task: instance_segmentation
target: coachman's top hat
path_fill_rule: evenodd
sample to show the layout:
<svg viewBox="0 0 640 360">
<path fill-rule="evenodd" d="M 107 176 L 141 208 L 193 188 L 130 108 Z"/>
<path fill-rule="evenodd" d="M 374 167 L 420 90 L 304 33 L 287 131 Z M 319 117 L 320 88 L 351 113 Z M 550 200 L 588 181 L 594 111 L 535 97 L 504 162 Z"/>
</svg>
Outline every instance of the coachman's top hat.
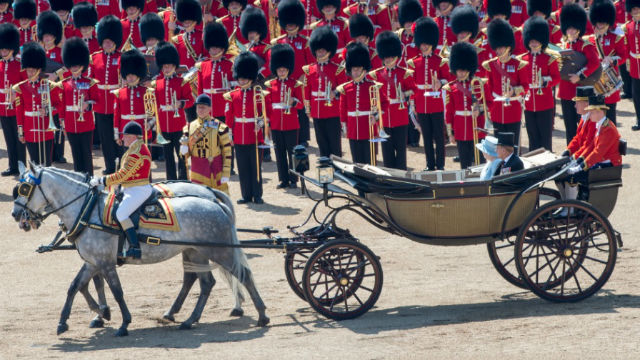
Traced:
<svg viewBox="0 0 640 360">
<path fill-rule="evenodd" d="M 595 95 L 595 91 L 593 86 L 583 86 L 581 87 L 577 87 L 576 90 L 576 94 L 572 101 L 588 101 L 590 96 L 591 96 Z"/>
<path fill-rule="evenodd" d="M 589 105 L 584 109 L 588 111 L 595 110 L 601 110 L 605 111 L 609 109 L 605 102 L 605 98 L 604 95 L 594 95 L 596 94 L 589 96 L 588 100 L 589 104 Z"/>
</svg>

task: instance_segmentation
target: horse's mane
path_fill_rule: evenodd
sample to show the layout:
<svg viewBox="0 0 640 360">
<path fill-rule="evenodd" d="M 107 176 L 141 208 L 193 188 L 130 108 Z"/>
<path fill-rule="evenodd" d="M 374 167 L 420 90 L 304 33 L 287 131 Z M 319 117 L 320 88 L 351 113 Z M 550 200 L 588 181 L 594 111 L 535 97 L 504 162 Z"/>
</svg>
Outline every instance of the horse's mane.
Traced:
<svg viewBox="0 0 640 360">
<path fill-rule="evenodd" d="M 64 177 L 70 181 L 83 186 L 87 187 L 88 185 L 85 180 L 87 176 L 83 173 L 52 167 L 48 167 L 46 168 L 42 168 Z"/>
</svg>

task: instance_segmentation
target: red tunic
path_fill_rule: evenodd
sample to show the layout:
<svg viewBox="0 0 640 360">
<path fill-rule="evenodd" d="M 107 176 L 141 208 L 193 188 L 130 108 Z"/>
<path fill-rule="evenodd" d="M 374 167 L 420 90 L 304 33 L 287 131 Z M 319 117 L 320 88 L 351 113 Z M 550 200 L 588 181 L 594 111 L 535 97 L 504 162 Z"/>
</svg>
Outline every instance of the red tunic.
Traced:
<svg viewBox="0 0 640 360">
<path fill-rule="evenodd" d="M 262 76 L 266 78 L 270 75 L 269 62 L 269 58 L 270 52 L 269 54 L 270 45 L 261 41 L 248 48 L 249 50 L 258 56 L 263 62 L 262 66 L 259 72 Z"/>
<path fill-rule="evenodd" d="M 628 59 L 627 66 L 631 77 L 636 79 L 640 79 L 640 24 L 634 21 L 630 21 L 625 24 L 623 28 L 625 33 L 628 52 Z"/>
<path fill-rule="evenodd" d="M 421 55 L 409 60 L 408 65 L 414 71 L 413 75 L 416 86 L 416 90 L 413 97 L 415 105 L 415 109 L 417 113 L 426 114 L 444 112 L 444 102 L 440 91 L 433 90 L 434 74 L 436 80 L 442 84 L 443 80 L 446 83 L 453 79 L 448 66 L 448 59 L 443 58 L 438 55 L 433 55 L 426 57 Z"/>
<path fill-rule="evenodd" d="M 275 79 L 267 81 L 265 84 L 266 90 L 270 93 L 266 96 L 267 106 L 267 114 L 269 119 L 269 123 L 272 130 L 276 130 L 283 131 L 299 129 L 299 124 L 297 110 L 303 108 L 302 87 L 302 83 L 290 77 L 285 80 Z M 289 93 L 290 99 L 296 99 L 289 111 L 288 115 L 285 110 L 287 93 Z"/>
<path fill-rule="evenodd" d="M 408 115 L 409 105 L 409 99 L 416 90 L 416 86 L 413 75 L 413 70 L 397 67 L 390 69 L 383 67 L 376 69 L 369 74 L 374 80 L 382 84 L 380 91 L 388 99 L 388 106 L 383 109 L 383 113 L 382 122 L 384 127 L 389 128 L 408 125 L 409 113 Z M 399 96 L 400 92 L 404 94 Z M 404 101 L 402 101 L 402 96 L 404 97 Z"/>
<path fill-rule="evenodd" d="M 17 21 L 16 19 L 15 24 L 18 28 L 20 35 L 20 46 L 24 45 L 24 43 L 31 41 L 37 41 L 36 36 L 35 28 L 33 27 L 37 24 L 36 23 L 35 21 L 31 21 L 29 27 L 25 28 L 20 27 L 18 20 Z"/>
<path fill-rule="evenodd" d="M 580 120 L 578 124 L 576 134 L 569 144 L 567 146 L 567 150 L 569 150 L 570 154 L 576 157 L 580 157 L 581 154 L 589 148 L 594 137 L 595 133 L 595 123 L 591 121 L 583 115 Z"/>
<path fill-rule="evenodd" d="M 587 65 L 582 69 L 584 77 L 588 77 L 590 75 L 598 68 L 600 61 L 596 49 L 594 45 L 583 40 L 580 39 L 572 43 L 563 44 L 565 49 L 572 49 L 583 53 L 586 57 L 587 61 Z M 575 96 L 577 84 L 574 84 L 566 80 L 561 80 L 559 84 L 558 98 L 565 100 L 570 100 Z"/>
<path fill-rule="evenodd" d="M 362 13 L 368 16 L 371 20 L 374 26 L 374 39 L 379 32 L 392 29 L 393 15 L 391 9 L 386 5 L 378 4 L 375 9 L 369 8 L 365 2 L 351 4 L 343 10 L 343 11 L 347 18 L 348 18 L 357 13 Z"/>
<path fill-rule="evenodd" d="M 43 12 L 52 9 L 48 0 L 35 0 L 36 4 L 37 14 L 38 15 Z"/>
<path fill-rule="evenodd" d="M 595 45 L 597 49 L 600 48 L 602 52 L 598 51 L 598 55 L 600 56 L 600 60 L 604 60 L 603 56 L 620 57 L 611 65 L 619 75 L 619 64 L 625 64 L 627 53 L 627 48 L 625 38 L 623 35 L 618 35 L 611 31 L 609 31 L 599 38 L 594 35 L 589 36 L 589 42 Z M 616 90 L 610 95 L 606 97 L 605 102 L 607 104 L 613 104 L 620 101 L 620 90 Z M 596 39 L 598 40 L 598 44 L 596 44 Z"/>
<path fill-rule="evenodd" d="M 199 59 L 204 57 L 209 52 L 204 49 L 203 34 L 202 30 L 196 28 L 191 33 L 184 32 L 173 37 L 172 41 L 178 51 L 180 58 L 180 64 L 192 68 Z M 187 44 L 191 44 L 190 48 Z"/>
<path fill-rule="evenodd" d="M 321 15 L 319 11 L 315 0 L 301 0 L 302 3 L 305 9 L 305 22 L 304 29 L 301 29 L 301 34 L 306 36 L 310 36 L 311 32 L 311 25 L 321 17 Z"/>
<path fill-rule="evenodd" d="M 529 17 L 527 13 L 527 2 L 524 0 L 511 0 L 511 15 L 509 19 L 509 23 L 514 27 L 521 27 Z"/>
<path fill-rule="evenodd" d="M 115 91 L 117 96 L 114 106 L 114 129 L 116 129 L 118 134 L 122 134 L 125 125 L 132 121 L 134 121 L 140 125 L 143 129 L 147 128 L 144 123 L 146 118 L 146 116 L 143 97 L 147 90 L 144 86 L 139 85 L 134 87 L 123 87 Z M 147 135 L 147 139 L 151 139 L 151 129 L 148 129 Z"/>
<path fill-rule="evenodd" d="M 132 21 L 127 18 L 121 20 L 122 26 L 122 34 L 123 32 L 122 45 L 124 46 L 126 41 L 131 34 L 131 39 L 132 43 L 136 48 L 140 48 L 144 45 L 141 40 L 139 24 L 141 18 L 139 17 Z"/>
<path fill-rule="evenodd" d="M 423 16 L 425 16 L 435 18 L 436 16 L 436 7 L 433 2 L 432 0 L 420 0 L 420 3 L 422 7 L 423 11 Z M 400 24 L 401 27 L 404 24 Z"/>
<path fill-rule="evenodd" d="M 155 92 L 160 130 L 163 132 L 175 132 L 182 131 L 185 125 L 187 124 L 184 109 L 193 106 L 194 102 L 192 91 L 189 83 L 184 81 L 181 77 L 174 75 L 169 79 L 162 77 L 155 81 Z M 185 101 L 185 106 L 177 111 L 177 117 L 175 110 L 168 108 L 178 106 L 180 101 Z M 175 105 L 173 102 L 174 97 L 176 101 Z"/>
<path fill-rule="evenodd" d="M 9 4 L 9 5 L 6 12 L 0 13 L 0 24 L 3 23 L 8 23 L 13 22 L 14 18 L 13 17 L 13 12 L 11 6 L 11 4 Z"/>
<path fill-rule="evenodd" d="M 99 91 L 97 87 L 97 81 L 86 77 L 80 77 L 79 79 L 67 78 L 62 83 L 62 94 L 61 105 L 59 109 L 60 120 L 64 120 L 64 129 L 69 133 L 81 133 L 94 130 L 95 126 L 93 113 L 90 108 L 86 111 L 82 112 L 83 120 L 80 119 L 80 99 L 81 95 L 85 104 L 98 102 L 99 98 Z"/>
<path fill-rule="evenodd" d="M 461 81 L 455 80 L 444 86 L 445 94 L 445 118 L 446 124 L 452 127 L 456 141 L 472 141 L 474 128 L 473 126 L 472 107 L 472 95 L 469 87 L 470 81 Z M 477 119 L 476 127 L 480 128 L 484 128 L 485 120 L 482 114 Z M 477 131 L 478 135 L 478 139 L 484 138 L 486 134 L 482 131 Z M 489 91 L 489 87 L 485 82 L 484 89 L 486 95 Z M 491 106 L 490 97 L 487 97 L 487 107 Z"/>
<path fill-rule="evenodd" d="M 15 58 L 7 61 L 0 61 L 0 79 L 2 82 L 0 85 L 0 116 L 5 117 L 11 117 L 16 115 L 16 107 L 15 103 L 11 104 L 8 103 L 10 90 L 12 86 L 26 79 L 26 72 L 22 71 L 20 60 Z"/>
<path fill-rule="evenodd" d="M 248 42 L 243 36 L 239 27 L 240 19 L 240 15 L 236 16 L 229 14 L 216 20 L 218 22 L 222 24 L 225 28 L 230 38 L 235 30 L 235 37 L 240 43 L 245 44 Z"/>
<path fill-rule="evenodd" d="M 359 82 L 350 81 L 337 87 L 341 95 L 340 108 L 340 122 L 347 125 L 347 137 L 351 140 L 368 140 L 377 135 L 377 128 L 372 134 L 370 127 L 370 117 L 375 110 L 371 107 L 370 98 L 370 92 L 369 88 L 373 86 L 381 87 L 381 84 L 365 78 Z M 379 99 L 382 110 L 387 108 L 389 103 L 385 93 L 379 90 Z"/>
<path fill-rule="evenodd" d="M 206 94 L 212 99 L 211 117 L 221 117 L 225 115 L 225 107 L 226 103 L 224 100 L 223 94 L 231 90 L 233 76 L 232 75 L 233 62 L 223 57 L 216 61 L 208 60 L 198 64 L 199 69 L 198 74 L 198 94 Z"/>
<path fill-rule="evenodd" d="M 304 74 L 302 67 L 307 64 L 311 64 L 315 59 L 310 50 L 307 37 L 301 35 L 297 35 L 293 37 L 287 35 L 283 35 L 271 41 L 273 45 L 278 43 L 291 45 L 294 51 L 295 56 L 295 60 L 293 73 L 288 76 L 294 79 L 299 80 Z"/>
<path fill-rule="evenodd" d="M 336 54 L 340 54 L 342 50 L 351 40 L 348 27 L 348 20 L 342 17 L 338 17 L 329 21 L 325 19 L 318 20 L 310 26 L 312 30 L 319 27 L 326 26 L 330 26 L 335 33 L 338 37 L 338 42 Z"/>
<path fill-rule="evenodd" d="M 99 51 L 92 54 L 89 68 L 88 77 L 95 79 L 100 83 L 97 85 L 98 91 L 98 100 L 93 106 L 94 111 L 101 114 L 113 114 L 114 108 L 113 104 L 116 104 L 116 96 L 112 91 L 119 89 L 119 85 L 120 77 L 119 72 L 120 58 L 121 54 L 118 51 L 108 54 L 103 51 Z"/>
<path fill-rule="evenodd" d="M 137 140 L 131 144 L 129 148 L 122 157 L 121 165 L 119 170 L 116 173 L 106 176 L 105 180 L 105 184 L 107 187 L 120 184 L 123 187 L 128 187 L 146 185 L 150 183 L 149 178 L 151 171 L 151 155 L 149 150 L 142 140 Z"/>
<path fill-rule="evenodd" d="M 414 35 L 409 31 L 403 28 L 396 32 L 401 41 L 403 48 L 402 55 L 398 62 L 398 66 L 402 66 L 404 67 L 408 66 L 407 63 L 408 60 L 420 55 L 420 50 L 415 46 L 414 41 Z"/>
<path fill-rule="evenodd" d="M 563 35 L 560 26 L 552 24 L 549 20 L 549 34 L 550 34 L 549 38 L 549 42 L 553 44 L 560 44 L 562 40 Z"/>
<path fill-rule="evenodd" d="M 119 1 L 115 0 L 95 0 L 90 2 L 95 5 L 98 15 L 98 19 L 102 19 L 104 17 L 108 15 L 113 15 L 119 18 L 121 13 L 119 6 Z"/>
<path fill-rule="evenodd" d="M 457 42 L 457 35 L 453 31 L 450 24 L 450 16 L 438 16 L 435 20 L 438 26 L 439 30 L 438 50 L 440 51 L 445 43 L 450 50 L 453 44 Z"/>
<path fill-rule="evenodd" d="M 89 49 L 89 53 L 92 54 L 96 52 L 101 50 L 101 48 L 100 44 L 99 44 L 94 30 L 93 36 L 89 38 L 83 38 Z M 81 37 L 80 33 L 79 35 L 78 33 L 78 37 Z"/>
<path fill-rule="evenodd" d="M 347 81 L 344 67 L 333 62 L 325 63 L 313 63 L 302 67 L 305 74 L 304 83 L 304 96 L 305 100 L 308 104 L 307 110 L 312 118 L 317 119 L 321 119 L 339 117 L 339 99 L 337 98 L 329 103 L 327 96 L 327 86 L 334 92 L 337 86 Z"/>
<path fill-rule="evenodd" d="M 589 150 L 581 155 L 584 159 L 584 170 L 587 170 L 596 164 L 609 160 L 613 166 L 621 166 L 621 156 L 619 152 L 619 142 L 620 136 L 615 125 L 607 119 L 604 122 L 599 129 L 596 128 L 595 137 Z"/>
<path fill-rule="evenodd" d="M 226 123 L 232 131 L 233 140 L 234 144 L 247 145 L 256 144 L 256 142 L 261 143 L 262 135 L 260 130 L 256 135 L 256 116 L 254 113 L 254 92 L 253 88 L 243 89 L 238 88 L 223 94 L 228 106 L 225 113 Z M 261 116 L 262 107 L 258 107 L 259 116 Z"/>
<path fill-rule="evenodd" d="M 526 81 L 524 85 L 527 89 L 525 97 L 525 110 L 535 112 L 547 110 L 555 107 L 555 99 L 553 93 L 553 89 L 560 82 L 559 63 L 558 58 L 547 53 L 533 54 L 529 52 L 519 57 L 528 64 L 524 68 Z M 539 88 L 530 88 L 536 84 L 536 75 L 539 70 L 543 80 L 546 84 L 541 90 L 541 95 Z"/>
<path fill-rule="evenodd" d="M 16 109 L 16 117 L 18 128 L 18 134 L 23 133 L 26 142 L 34 143 L 52 140 L 54 136 L 53 131 L 45 131 L 48 127 L 50 121 L 48 115 L 41 116 L 39 112 L 42 108 L 41 81 L 32 82 L 25 80 L 13 86 L 16 97 L 15 105 Z M 60 107 L 60 87 L 55 83 L 48 80 L 43 80 L 42 82 L 49 82 L 51 107 Z"/>
<path fill-rule="evenodd" d="M 496 58 L 486 61 L 482 64 L 488 76 L 488 87 L 490 92 L 486 93 L 485 96 L 492 99 L 492 106 L 489 107 L 490 115 L 490 119 L 493 123 L 506 124 L 519 122 L 521 118 L 522 107 L 520 102 L 516 97 L 525 93 L 528 78 L 525 67 L 527 63 L 513 56 L 504 64 Z M 510 100 L 502 99 L 507 94 L 502 92 L 507 83 L 514 89 L 514 93 Z"/>
<path fill-rule="evenodd" d="M 621 25 L 626 23 L 627 22 L 632 20 L 630 14 L 626 12 L 625 0 L 617 0 L 619 1 L 615 1 L 614 5 L 616 10 L 616 24 Z"/>
</svg>

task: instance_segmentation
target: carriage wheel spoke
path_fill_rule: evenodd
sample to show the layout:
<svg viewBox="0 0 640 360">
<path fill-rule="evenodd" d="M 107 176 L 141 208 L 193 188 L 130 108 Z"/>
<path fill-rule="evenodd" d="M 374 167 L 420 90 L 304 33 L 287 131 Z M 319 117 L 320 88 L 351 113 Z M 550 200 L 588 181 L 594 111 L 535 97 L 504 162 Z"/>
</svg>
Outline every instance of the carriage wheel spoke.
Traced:
<svg viewBox="0 0 640 360">
<path fill-rule="evenodd" d="M 561 262 L 558 256 L 556 256 L 555 259 L 551 260 L 553 261 L 556 259 L 558 259 L 555 266 L 553 267 L 551 267 L 551 272 L 546 282 L 544 283 L 546 284 L 545 289 L 548 288 L 549 283 L 553 276 L 553 280 L 559 280 L 558 275 L 557 277 L 556 270 L 557 270 L 560 263 Z"/>
<path fill-rule="evenodd" d="M 572 271 L 572 277 L 573 277 L 579 292 L 580 293 L 582 293 L 582 289 L 579 282 L 578 277 L 575 272 L 576 271 Z M 570 259 L 565 259 L 565 260 L 569 265 L 570 268 L 574 268 L 571 265 Z"/>
<path fill-rule="evenodd" d="M 588 270 L 587 269 L 581 262 L 577 262 L 576 260 L 577 265 L 587 273 L 593 280 L 597 282 L 598 280 L 598 278 L 597 278 Z"/>
<path fill-rule="evenodd" d="M 585 259 L 588 259 L 599 263 L 604 264 L 606 265 L 608 262 L 603 260 L 597 259 L 587 255 L 585 255 Z"/>
<path fill-rule="evenodd" d="M 544 268 L 549 267 L 551 268 L 552 265 L 550 264 L 559 256 L 555 255 L 557 256 L 550 261 L 547 260 L 546 264 L 541 267 L 536 267 L 536 271 L 530 274 L 529 273 L 529 277 L 536 276 L 536 280 L 538 276 L 538 275 Z M 536 282 L 537 284 L 537 281 Z"/>
</svg>

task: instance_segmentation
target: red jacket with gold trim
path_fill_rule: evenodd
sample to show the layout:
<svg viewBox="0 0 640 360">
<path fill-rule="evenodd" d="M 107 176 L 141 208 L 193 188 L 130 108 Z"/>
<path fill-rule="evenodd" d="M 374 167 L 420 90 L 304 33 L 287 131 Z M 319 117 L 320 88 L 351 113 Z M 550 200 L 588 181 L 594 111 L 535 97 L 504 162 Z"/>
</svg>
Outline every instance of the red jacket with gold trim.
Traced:
<svg viewBox="0 0 640 360">
<path fill-rule="evenodd" d="M 108 187 L 114 185 L 120 185 L 125 188 L 150 184 L 149 177 L 151 170 L 151 155 L 149 150 L 141 138 L 130 145 L 128 150 L 123 154 L 120 169 L 116 172 L 105 177 L 104 184 Z"/>
<path fill-rule="evenodd" d="M 602 49 L 603 55 L 598 50 L 598 54 L 601 61 L 603 60 L 603 56 L 616 57 L 620 57 L 611 64 L 619 75 L 619 64 L 624 64 L 628 53 L 625 36 L 617 34 L 609 30 L 607 33 L 600 37 L 596 37 L 595 34 L 588 37 L 589 42 Z M 613 104 L 620 101 L 620 90 L 618 90 L 606 97 L 605 102 L 607 104 Z M 597 40 L 598 44 L 595 44 Z"/>
<path fill-rule="evenodd" d="M 472 141 L 474 128 L 473 124 L 472 111 L 473 100 L 470 88 L 470 80 L 462 81 L 454 80 L 443 87 L 445 94 L 445 120 L 447 127 L 451 127 L 456 141 Z M 485 118 L 482 114 L 477 118 L 477 122 L 475 125 L 479 128 L 484 128 Z M 484 138 L 486 134 L 482 131 L 478 131 L 478 139 Z M 485 94 L 489 92 L 489 87 L 485 81 L 484 86 Z M 491 98 L 487 96 L 487 105 L 490 109 L 491 103 Z"/>
<path fill-rule="evenodd" d="M 485 94 L 486 99 L 491 98 L 491 106 L 488 105 L 490 113 L 490 120 L 495 123 L 504 124 L 520 122 L 521 118 L 522 107 L 520 101 L 515 97 L 524 96 L 527 85 L 526 61 L 521 60 L 514 56 L 512 56 L 506 63 L 502 63 L 498 58 L 494 58 L 481 64 L 487 75 L 489 92 Z M 502 90 L 506 90 L 506 85 L 509 85 L 515 91 L 510 99 L 503 99 L 507 94 Z"/>
<path fill-rule="evenodd" d="M 225 115 L 225 107 L 226 103 L 224 99 L 223 94 L 231 90 L 233 79 L 232 70 L 233 66 L 233 62 L 223 57 L 218 60 L 207 60 L 195 65 L 199 68 L 198 75 L 198 94 L 207 94 L 212 100 L 211 116 L 216 117 L 221 117 Z"/>
<path fill-rule="evenodd" d="M 158 115 L 158 120 L 161 132 L 177 132 L 182 131 L 185 125 L 187 124 L 184 109 L 192 107 L 194 103 L 193 95 L 190 84 L 175 74 L 169 79 L 161 77 L 154 81 L 151 86 L 154 90 L 156 98 Z M 178 107 L 177 116 L 174 116 L 176 112 L 173 107 Z M 184 105 L 180 104 L 184 101 Z M 175 98 L 175 104 L 173 101 Z"/>
<path fill-rule="evenodd" d="M 413 70 L 408 69 L 397 66 L 391 69 L 383 67 L 379 68 L 369 73 L 369 75 L 373 80 L 382 84 L 380 91 L 388 100 L 387 108 L 383 108 L 382 121 L 384 127 L 390 128 L 408 125 L 409 113 L 409 100 L 416 90 L 416 86 L 413 75 Z"/>
<path fill-rule="evenodd" d="M 587 64 L 582 70 L 581 78 L 590 76 L 598 67 L 600 64 L 600 60 L 597 53 L 596 47 L 592 44 L 582 39 L 579 39 L 572 43 L 568 43 L 563 44 L 563 49 L 571 49 L 583 53 L 587 60 Z M 558 93 L 558 98 L 565 100 L 571 100 L 575 96 L 577 84 L 574 84 L 567 80 L 561 80 L 559 84 Z"/>
<path fill-rule="evenodd" d="M 26 79 L 26 72 L 22 71 L 20 59 L 14 57 L 8 61 L 0 60 L 0 81 L 3 81 L 0 84 L 0 116 L 6 117 L 16 116 L 16 108 L 15 103 L 9 105 L 9 96 L 12 86 Z"/>
<path fill-rule="evenodd" d="M 350 81 L 337 87 L 337 91 L 341 94 L 340 109 L 340 117 L 341 123 L 346 124 L 347 130 L 347 137 L 351 140 L 367 140 L 377 136 L 377 124 L 374 128 L 373 134 L 370 130 L 370 116 L 377 110 L 371 107 L 370 88 L 376 86 L 379 88 L 383 85 L 365 77 L 364 79 L 359 82 Z M 388 100 L 385 93 L 378 90 L 380 104 L 383 111 L 388 107 Z M 384 116 L 384 114 L 378 114 L 378 116 Z"/>
<path fill-rule="evenodd" d="M 615 125 L 610 120 L 606 119 L 599 129 L 596 128 L 595 138 L 593 139 L 592 144 L 588 151 L 584 152 L 580 157 L 584 158 L 584 171 L 599 163 L 609 160 L 613 166 L 620 166 L 622 158 L 619 152 L 619 142 L 620 136 Z"/>
<path fill-rule="evenodd" d="M 304 94 L 305 108 L 312 118 L 317 119 L 323 119 L 336 117 L 340 117 L 339 106 L 339 100 L 336 96 L 330 103 L 327 98 L 327 85 L 330 84 L 330 92 L 335 92 L 336 87 L 348 80 L 346 76 L 344 67 L 330 61 L 326 63 L 313 63 L 302 67 L 305 74 L 304 81 Z"/>
<path fill-rule="evenodd" d="M 96 80 L 81 76 L 79 79 L 67 78 L 62 83 L 62 99 L 59 114 L 61 121 L 64 120 L 64 129 L 69 133 L 81 133 L 94 130 L 95 129 L 93 112 L 91 111 L 91 107 L 82 112 L 83 120 L 80 122 L 80 98 L 82 95 L 84 104 L 95 104 L 99 99 L 99 93 Z"/>
<path fill-rule="evenodd" d="M 257 106 L 258 114 L 254 114 L 254 89 L 252 87 L 245 89 L 237 88 L 224 94 L 224 98 L 227 102 L 227 108 L 225 114 L 226 124 L 231 130 L 234 144 L 245 145 L 250 145 L 262 142 L 262 129 L 256 134 L 256 128 L 257 116 L 262 116 L 262 110 L 261 106 Z"/>
<path fill-rule="evenodd" d="M 270 93 L 266 95 L 267 109 L 267 113 L 271 130 L 285 131 L 299 129 L 299 123 L 297 110 L 303 108 L 303 95 L 302 90 L 303 84 L 290 77 L 284 80 L 276 79 L 269 80 L 265 84 L 266 90 Z M 286 111 L 286 102 L 287 92 L 289 92 L 292 105 L 287 115 Z"/>
<path fill-rule="evenodd" d="M 117 51 L 108 54 L 103 51 L 99 51 L 91 54 L 88 77 L 96 79 L 99 83 L 97 86 L 99 99 L 93 107 L 93 111 L 102 114 L 113 114 L 114 109 L 113 105 L 116 101 L 116 95 L 112 92 L 119 88 L 120 76 L 119 67 L 120 69 L 120 59 L 121 53 Z"/>
<path fill-rule="evenodd" d="M 440 113 L 444 111 L 444 103 L 441 90 L 433 90 L 434 80 L 442 83 L 447 83 L 454 79 L 448 67 L 448 60 L 434 54 L 427 57 L 420 55 L 409 60 L 408 62 L 409 68 L 413 69 L 414 81 L 416 85 L 416 89 L 413 96 L 416 112 L 422 114 Z"/>
<path fill-rule="evenodd" d="M 519 57 L 528 64 L 525 67 L 525 85 L 527 89 L 525 95 L 525 110 L 535 112 L 547 110 L 555 107 L 555 99 L 553 94 L 553 90 L 560 80 L 559 65 L 558 57 L 545 52 L 537 54 L 533 54 L 529 52 Z M 538 80 L 536 78 L 538 71 L 542 77 L 542 84 L 537 84 Z"/>
<path fill-rule="evenodd" d="M 25 80 L 13 86 L 13 90 L 16 94 L 15 106 L 16 110 L 16 117 L 18 128 L 18 133 L 23 135 L 26 142 L 34 143 L 52 140 L 54 135 L 52 131 L 45 131 L 49 126 L 50 121 L 48 115 L 41 116 L 40 111 L 43 108 L 42 103 L 42 94 L 41 83 L 45 82 L 49 82 L 51 106 L 54 108 L 59 107 L 61 102 L 61 91 L 60 84 L 46 80 L 34 82 Z"/>
</svg>

